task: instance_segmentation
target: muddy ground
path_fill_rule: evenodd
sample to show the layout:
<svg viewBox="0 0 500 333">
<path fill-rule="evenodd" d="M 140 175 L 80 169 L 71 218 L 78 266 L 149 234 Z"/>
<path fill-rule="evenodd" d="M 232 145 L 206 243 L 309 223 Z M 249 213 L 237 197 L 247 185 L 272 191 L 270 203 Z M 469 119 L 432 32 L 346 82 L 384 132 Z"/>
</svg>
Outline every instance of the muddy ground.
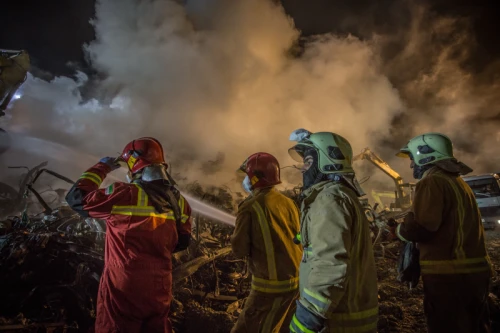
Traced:
<svg viewBox="0 0 500 333">
<path fill-rule="evenodd" d="M 376 258 L 378 270 L 379 286 L 379 302 L 380 313 L 378 329 L 378 333 L 427 333 L 425 319 L 423 311 L 423 292 L 421 280 L 416 289 L 410 290 L 396 280 L 397 275 L 396 268 L 398 243 L 392 243 L 385 247 L 385 257 L 382 257 L 381 247 L 376 247 Z M 207 299 L 201 302 L 185 295 L 178 295 L 178 302 L 173 306 L 177 316 L 181 315 L 177 324 L 178 332 L 192 333 L 196 332 L 215 333 L 229 332 L 237 317 L 239 311 L 236 307 L 242 304 L 230 301 L 224 302 Z M 500 332 L 500 278 L 495 277 L 492 282 L 490 297 L 491 307 L 491 316 L 494 321 L 494 332 Z M 494 231 L 486 231 L 487 247 L 496 272 L 500 274 L 500 228 Z M 179 306 L 183 308 L 179 312 Z"/>
</svg>

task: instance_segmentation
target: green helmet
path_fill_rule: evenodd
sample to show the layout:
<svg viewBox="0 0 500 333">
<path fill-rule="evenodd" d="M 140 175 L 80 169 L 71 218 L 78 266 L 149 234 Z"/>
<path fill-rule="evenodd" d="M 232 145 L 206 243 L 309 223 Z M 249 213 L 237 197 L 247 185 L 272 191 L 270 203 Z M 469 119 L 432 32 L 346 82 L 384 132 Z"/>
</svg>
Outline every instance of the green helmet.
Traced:
<svg viewBox="0 0 500 333">
<path fill-rule="evenodd" d="M 299 142 L 295 146 L 289 149 L 289 153 L 292 158 L 299 162 L 303 162 L 304 153 L 307 147 L 315 149 L 318 154 L 318 167 L 321 172 L 325 174 L 340 173 L 354 173 L 352 166 L 352 161 L 353 153 L 350 143 L 344 138 L 337 134 L 329 132 L 322 132 L 312 133 L 304 129 L 298 129 L 290 134 L 290 140 Z"/>
<path fill-rule="evenodd" d="M 422 166 L 445 160 L 454 159 L 453 150 L 453 145 L 450 139 L 446 135 L 439 133 L 426 133 L 412 138 L 400 151 L 396 156 L 401 157 L 412 157 L 416 165 Z"/>
</svg>

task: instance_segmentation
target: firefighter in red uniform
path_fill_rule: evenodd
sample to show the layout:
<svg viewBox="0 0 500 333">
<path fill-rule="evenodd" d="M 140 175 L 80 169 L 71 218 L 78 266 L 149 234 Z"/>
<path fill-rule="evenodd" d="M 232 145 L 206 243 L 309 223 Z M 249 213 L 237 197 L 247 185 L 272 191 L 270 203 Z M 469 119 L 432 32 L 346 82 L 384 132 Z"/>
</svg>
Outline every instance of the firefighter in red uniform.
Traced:
<svg viewBox="0 0 500 333">
<path fill-rule="evenodd" d="M 97 303 L 97 316 L 95 328 L 96 333 L 133 332 L 172 332 L 168 314 L 172 297 L 172 269 L 171 254 L 188 246 L 191 232 L 190 206 L 174 186 L 175 184 L 168 173 L 161 144 L 155 139 L 146 137 L 135 140 L 128 144 L 119 158 L 106 157 L 83 174 L 67 195 L 66 199 L 70 206 L 82 216 L 106 219 L 106 227 L 105 265 L 101 279 Z M 109 172 L 120 167 L 119 161 L 125 162 L 129 168 L 128 178 L 130 183 L 117 182 L 104 189 L 98 189 L 103 180 Z"/>
</svg>

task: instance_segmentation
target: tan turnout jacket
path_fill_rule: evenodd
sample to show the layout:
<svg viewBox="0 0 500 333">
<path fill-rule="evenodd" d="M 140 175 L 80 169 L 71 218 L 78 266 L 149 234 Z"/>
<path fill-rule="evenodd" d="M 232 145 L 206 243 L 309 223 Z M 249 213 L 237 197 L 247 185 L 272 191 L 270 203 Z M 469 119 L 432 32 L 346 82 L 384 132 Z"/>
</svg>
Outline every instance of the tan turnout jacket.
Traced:
<svg viewBox="0 0 500 333">
<path fill-rule="evenodd" d="M 310 311 L 327 319 L 328 332 L 349 332 L 356 333 L 377 331 L 378 309 L 378 301 L 377 278 L 368 222 L 355 192 L 343 184 L 331 181 L 326 181 L 317 184 L 306 190 L 301 209 L 301 241 L 304 248 L 303 259 L 300 266 L 300 302 Z"/>
</svg>

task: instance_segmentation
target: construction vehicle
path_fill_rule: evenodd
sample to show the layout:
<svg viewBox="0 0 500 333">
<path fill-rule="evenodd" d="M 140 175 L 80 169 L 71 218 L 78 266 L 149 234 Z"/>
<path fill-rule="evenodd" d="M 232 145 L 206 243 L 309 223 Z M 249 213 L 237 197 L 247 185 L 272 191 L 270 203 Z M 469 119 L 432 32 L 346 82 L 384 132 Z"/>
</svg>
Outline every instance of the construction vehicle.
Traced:
<svg viewBox="0 0 500 333">
<path fill-rule="evenodd" d="M 20 97 L 17 91 L 27 78 L 27 74 L 30 67 L 30 59 L 28 53 L 23 50 L 10 50 L 0 49 L 0 117 L 5 116 L 5 111 L 11 101 Z M 0 128 L 0 154 L 4 153 L 9 147 L 10 139 L 7 133 Z"/>
<path fill-rule="evenodd" d="M 368 148 L 364 148 L 361 153 L 353 157 L 353 162 L 359 160 L 366 160 L 370 162 L 375 166 L 381 170 L 393 180 L 395 184 L 394 198 L 394 202 L 389 205 L 390 211 L 402 211 L 411 207 L 412 202 L 412 198 L 416 184 L 414 183 L 405 183 L 402 177 L 377 155 Z M 387 193 L 383 193 L 386 191 L 375 191 L 380 194 L 387 197 Z M 375 200 L 377 201 L 377 195 L 374 196 Z"/>
<path fill-rule="evenodd" d="M 465 176 L 462 177 L 465 182 L 470 186 L 475 196 L 481 215 L 483 226 L 486 229 L 495 229 L 498 223 L 500 225 L 500 176 L 497 172 L 492 174 L 488 174 Z"/>
<path fill-rule="evenodd" d="M 5 111 L 11 100 L 15 98 L 16 92 L 26 79 L 30 66 L 30 59 L 28 53 L 23 50 L 10 50 L 0 49 L 0 117 L 5 115 Z"/>
</svg>

